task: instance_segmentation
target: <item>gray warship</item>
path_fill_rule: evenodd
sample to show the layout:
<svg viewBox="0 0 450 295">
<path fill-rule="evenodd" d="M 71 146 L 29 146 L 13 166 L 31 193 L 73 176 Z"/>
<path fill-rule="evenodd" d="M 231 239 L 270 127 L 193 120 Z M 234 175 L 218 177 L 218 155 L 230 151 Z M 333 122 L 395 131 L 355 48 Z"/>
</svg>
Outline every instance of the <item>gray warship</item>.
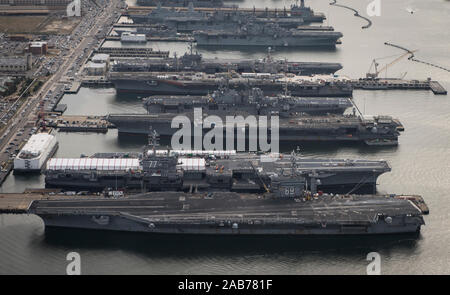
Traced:
<svg viewBox="0 0 450 295">
<path fill-rule="evenodd" d="M 338 70 L 342 69 L 342 65 L 338 63 L 314 62 L 301 62 L 282 60 L 277 60 L 272 57 L 270 47 L 266 57 L 262 59 L 221 59 L 217 58 L 205 59 L 198 52 L 194 52 L 191 43 L 190 50 L 183 55 L 179 57 L 175 54 L 173 58 L 130 59 L 125 59 L 115 60 L 112 64 L 111 71 L 118 72 L 176 72 L 189 71 L 204 72 L 210 74 L 233 71 L 239 73 L 271 73 L 273 74 L 281 72 L 305 75 L 322 74 L 333 74 Z"/>
<path fill-rule="evenodd" d="M 271 184 L 275 177 L 294 171 L 317 190 L 333 193 L 367 192 L 374 193 L 376 189 L 376 182 L 379 175 L 392 170 L 386 161 L 337 159 L 304 158 L 297 154 L 259 153 L 238 153 L 232 150 L 217 151 L 195 150 L 164 150 L 151 147 L 140 153 L 100 153 L 87 158 L 53 158 L 48 161 L 45 172 L 45 184 L 47 188 L 56 188 L 79 191 L 87 190 L 91 191 L 118 190 L 129 192 L 170 191 L 198 192 L 227 191 L 245 193 L 264 192 L 267 185 Z"/>
<path fill-rule="evenodd" d="M 144 99 L 144 106 L 148 114 L 175 113 L 181 113 L 188 112 L 195 108 L 201 108 L 210 115 L 236 114 L 244 112 L 249 115 L 266 115 L 276 114 L 283 118 L 288 118 L 296 114 L 322 115 L 330 113 L 335 114 L 343 114 L 345 110 L 353 106 L 353 104 L 350 98 L 310 98 L 294 97 L 287 94 L 281 94 L 274 96 L 264 96 L 263 92 L 258 88 L 253 88 L 247 91 L 239 91 L 223 87 L 206 96 L 154 96 Z"/>
<path fill-rule="evenodd" d="M 316 20 L 316 16 L 311 16 L 307 15 L 303 16 L 287 14 L 287 12 L 273 15 L 256 14 L 256 11 L 250 12 L 236 9 L 226 10 L 216 10 L 211 13 L 193 10 L 195 9 L 191 2 L 187 10 L 180 10 L 173 8 L 164 8 L 159 5 L 148 14 L 130 14 L 129 17 L 136 24 L 163 24 L 176 29 L 180 32 L 191 32 L 208 28 L 219 30 L 226 29 L 235 29 L 246 23 L 253 23 L 262 25 L 269 24 L 275 24 L 285 28 L 296 28 L 299 26 L 311 23 L 311 21 Z"/>
<path fill-rule="evenodd" d="M 393 196 L 359 195 L 334 196 L 325 194 L 309 196 L 311 194 L 301 192 L 303 188 L 300 180 L 294 181 L 284 179 L 272 188 L 273 193 L 259 194 L 244 194 L 220 192 L 207 194 L 175 192 L 155 192 L 124 198 L 107 199 L 43 200 L 33 201 L 28 210 L 28 214 L 35 214 L 42 218 L 46 227 L 140 232 L 151 234 L 203 235 L 226 235 L 231 236 L 254 235 L 292 235 L 299 236 L 318 235 L 322 236 L 331 235 L 345 236 L 350 235 L 359 235 L 363 236 L 385 234 L 419 233 L 424 222 L 423 214 L 413 202 Z"/>
<path fill-rule="evenodd" d="M 167 7 L 188 7 L 191 2 L 195 7 L 206 7 L 210 8 L 221 7 L 234 7 L 231 5 L 225 5 L 223 0 L 137 0 L 136 3 L 141 6 L 157 6 L 159 5 Z"/>
<path fill-rule="evenodd" d="M 212 28 L 202 30 L 194 31 L 193 36 L 198 46 L 214 46 L 219 47 L 228 46 L 273 47 L 327 47 L 332 48 L 341 43 L 340 39 L 344 34 L 328 30 L 315 30 L 287 29 L 282 27 L 275 23 L 270 23 L 262 24 L 253 22 L 249 22 L 236 29 L 223 29 L 219 30 Z"/>
<path fill-rule="evenodd" d="M 148 187 L 153 188 L 157 186 L 165 192 L 152 192 L 130 197 L 115 197 L 78 200 L 45 200 L 33 201 L 27 212 L 40 216 L 47 227 L 78 228 L 172 234 L 281 235 L 358 235 L 408 233 L 418 233 L 424 224 L 422 207 L 426 205 L 422 198 L 417 196 L 340 195 L 327 194 L 317 190 L 321 181 L 316 171 L 307 178 L 304 170 L 300 168 L 295 156 L 283 164 L 275 162 L 256 163 L 254 158 L 236 160 L 212 158 L 171 158 L 166 154 L 158 154 L 154 148 L 143 161 L 142 171 L 133 171 L 140 174 L 147 172 Z M 76 174 L 80 163 L 57 162 L 48 165 L 63 168 L 71 167 Z M 88 164 L 90 168 L 86 175 L 93 175 L 104 171 L 94 170 L 94 165 Z M 109 179 L 118 178 L 113 171 L 107 169 Z M 87 183 L 94 181 L 89 176 L 81 180 Z M 188 191 L 173 191 L 184 186 Z M 59 170 L 65 175 L 73 172 Z M 103 161 L 97 168 L 105 167 Z M 129 171 L 135 167 L 126 167 Z"/>
<path fill-rule="evenodd" d="M 297 76 L 292 74 L 248 73 L 224 73 L 208 74 L 200 72 L 183 72 L 179 73 L 161 72 L 146 73 L 136 72 L 110 72 L 107 79 L 112 82 L 117 92 L 142 93 L 150 95 L 206 95 L 218 89 L 221 85 L 226 84 L 229 88 L 237 90 L 244 90 L 250 87 L 256 87 L 262 89 L 265 95 L 276 95 L 281 92 L 288 91 L 291 95 L 301 97 L 352 97 L 353 89 L 350 83 L 343 82 L 330 76 L 322 77 Z"/>
<path fill-rule="evenodd" d="M 400 121 L 390 116 L 365 116 L 357 114 L 354 107 L 353 114 L 312 116 L 287 110 L 279 112 L 266 112 L 266 115 L 251 115 L 243 108 L 230 114 L 226 109 L 230 106 L 222 105 L 223 110 L 209 110 L 209 106 L 197 101 L 202 107 L 193 107 L 191 99 L 188 104 L 184 104 L 177 100 L 171 108 L 168 103 L 160 102 L 151 106 L 156 109 L 165 110 L 164 114 L 160 112 L 148 114 L 110 114 L 106 116 L 106 120 L 114 125 L 118 130 L 119 134 L 148 134 L 149 127 L 155 129 L 161 136 L 173 138 L 175 134 L 188 134 L 197 136 L 201 138 L 207 134 L 211 135 L 223 131 L 223 138 L 227 138 L 231 135 L 239 140 L 243 141 L 243 146 L 262 139 L 260 131 L 265 129 L 265 134 L 270 140 L 275 139 L 281 142 L 311 142 L 315 143 L 324 142 L 361 142 L 371 146 L 398 146 L 398 138 L 404 129 Z M 149 100 L 152 104 L 156 100 Z"/>
</svg>

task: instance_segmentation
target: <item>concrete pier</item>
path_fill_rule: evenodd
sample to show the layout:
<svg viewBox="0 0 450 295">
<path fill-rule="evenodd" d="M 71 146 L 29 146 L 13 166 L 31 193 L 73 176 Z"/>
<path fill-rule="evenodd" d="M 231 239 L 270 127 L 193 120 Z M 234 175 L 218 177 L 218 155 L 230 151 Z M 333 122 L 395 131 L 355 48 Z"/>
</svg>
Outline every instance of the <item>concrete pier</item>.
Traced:
<svg viewBox="0 0 450 295">
<path fill-rule="evenodd" d="M 102 196 L 94 195 L 87 195 L 85 196 L 81 195 L 71 196 L 64 193 L 48 192 L 41 191 L 43 192 L 36 192 L 14 193 L 4 193 L 0 194 L 0 214 L 12 213 L 15 214 L 22 214 L 26 213 L 33 200 L 65 200 L 72 199 L 103 198 Z"/>
<path fill-rule="evenodd" d="M 439 95 L 446 95 L 447 92 L 443 86 L 437 81 L 432 81 L 431 79 L 425 80 L 413 80 L 391 79 L 366 79 L 356 79 L 350 80 L 350 84 L 352 85 L 354 89 L 371 90 L 431 90 L 434 94 Z"/>
<path fill-rule="evenodd" d="M 60 116 L 53 119 L 49 119 L 47 122 L 47 126 L 59 129 L 60 131 L 69 132 L 91 132 L 106 133 L 111 124 L 106 121 L 103 116 Z"/>
<path fill-rule="evenodd" d="M 431 81 L 430 83 L 430 87 L 434 94 L 439 95 L 447 95 L 447 91 L 439 82 L 435 81 Z"/>
</svg>

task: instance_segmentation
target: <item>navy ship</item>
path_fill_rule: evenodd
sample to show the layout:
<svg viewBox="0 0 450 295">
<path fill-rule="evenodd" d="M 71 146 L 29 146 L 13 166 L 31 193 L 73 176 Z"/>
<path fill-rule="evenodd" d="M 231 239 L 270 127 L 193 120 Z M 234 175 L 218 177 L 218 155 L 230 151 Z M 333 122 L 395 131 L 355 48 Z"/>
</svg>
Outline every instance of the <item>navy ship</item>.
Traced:
<svg viewBox="0 0 450 295">
<path fill-rule="evenodd" d="M 181 113 L 188 112 L 195 108 L 201 108 L 210 115 L 236 114 L 244 112 L 249 115 L 269 115 L 277 114 L 281 117 L 286 118 L 294 116 L 296 114 L 322 115 L 330 113 L 335 114 L 343 114 L 345 110 L 353 106 L 353 104 L 350 98 L 311 98 L 295 97 L 285 94 L 281 94 L 274 96 L 264 96 L 263 92 L 258 88 L 253 88 L 247 91 L 238 91 L 223 87 L 209 95 L 205 96 L 154 96 L 144 99 L 144 106 L 148 114 L 175 113 Z"/>
<path fill-rule="evenodd" d="M 316 62 L 304 62 L 288 61 L 284 59 L 277 60 L 272 57 L 270 48 L 266 57 L 262 59 L 229 59 L 215 58 L 205 59 L 198 52 L 194 52 L 191 44 L 190 51 L 179 57 L 175 54 L 173 58 L 132 59 L 125 59 L 115 60 L 112 64 L 111 71 L 116 72 L 177 72 L 190 71 L 203 72 L 210 74 L 233 71 L 239 73 L 270 73 L 274 74 L 282 72 L 302 75 L 325 74 L 333 74 L 338 70 L 342 69 L 342 65 L 338 63 Z"/>
<path fill-rule="evenodd" d="M 412 198 L 424 204 L 423 199 L 417 196 L 375 195 L 338 195 L 318 193 L 305 190 L 305 181 L 301 177 L 281 176 L 274 177 L 266 193 L 253 193 L 249 194 L 229 192 L 189 193 L 181 192 L 153 192 L 130 197 L 59 200 L 43 200 L 33 201 L 28 210 L 28 214 L 36 214 L 42 218 L 46 227 L 89 229 L 94 230 L 128 231 L 155 234 L 200 235 L 226 235 L 230 236 L 255 235 L 288 235 L 303 236 L 318 235 L 322 236 L 331 235 L 338 236 L 357 235 L 364 236 L 386 234 L 400 234 L 409 233 L 417 235 L 425 223 L 422 212 L 416 204 L 407 198 Z"/>
<path fill-rule="evenodd" d="M 269 23 L 263 24 L 250 22 L 235 29 L 223 29 L 219 30 L 212 28 L 202 30 L 194 31 L 193 36 L 198 46 L 213 46 L 217 47 L 230 46 L 237 47 L 235 46 L 266 47 L 327 47 L 332 48 L 341 43 L 340 39 L 343 37 L 343 33 L 331 31 L 329 29 L 323 30 L 318 29 L 314 30 L 288 29 L 282 27 L 275 23 Z"/>
<path fill-rule="evenodd" d="M 206 7 L 210 8 L 221 7 L 233 7 L 231 6 L 225 5 L 223 0 L 137 0 L 136 3 L 137 4 L 141 6 L 156 6 L 160 5 L 166 7 L 188 7 L 191 2 L 195 7 Z"/>
<path fill-rule="evenodd" d="M 266 96 L 276 95 L 281 92 L 288 91 L 291 95 L 301 97 L 352 97 L 353 89 L 350 83 L 328 76 L 316 76 L 312 77 L 306 76 L 298 76 L 291 74 L 249 73 L 224 73 L 208 74 L 200 72 L 194 73 L 189 72 L 177 73 L 164 72 L 160 73 L 156 72 L 152 73 L 128 72 L 109 72 L 108 77 L 109 81 L 113 83 L 117 92 L 142 93 L 150 95 L 206 95 L 218 89 L 221 85 L 226 84 L 229 88 L 237 90 L 244 90 L 250 87 L 256 87 L 261 89 Z"/>
<path fill-rule="evenodd" d="M 136 24 L 163 24 L 176 29 L 180 32 L 192 32 L 198 30 L 202 30 L 207 28 L 220 30 L 225 29 L 236 29 L 246 23 L 251 23 L 264 25 L 267 24 L 276 24 L 285 28 L 296 28 L 299 26 L 308 24 L 314 21 L 322 21 L 321 16 L 306 13 L 302 15 L 296 14 L 288 14 L 286 10 L 280 12 L 275 14 L 263 13 L 256 13 L 256 10 L 252 11 L 247 11 L 235 9 L 223 10 L 215 10 L 212 12 L 195 11 L 191 2 L 187 10 L 181 10 L 173 8 L 166 8 L 159 5 L 148 14 L 130 14 L 129 17 Z"/>
<path fill-rule="evenodd" d="M 297 154 L 257 153 L 237 153 L 231 150 L 218 151 L 194 150 L 163 150 L 152 147 L 145 150 L 141 153 L 132 154 L 128 153 L 100 153 L 87 158 L 52 158 L 47 164 L 45 175 L 45 184 L 47 188 L 58 188 L 79 191 L 87 190 L 91 191 L 118 190 L 129 192 L 168 191 L 200 192 L 227 191 L 245 193 L 264 192 L 267 186 L 271 186 L 275 178 L 293 172 L 305 179 L 308 184 L 319 191 L 334 193 L 375 192 L 377 177 L 392 170 L 386 161 L 339 159 L 304 158 Z"/>
<path fill-rule="evenodd" d="M 155 129 L 161 136 L 172 137 L 176 134 L 189 134 L 201 137 L 223 131 L 223 138 L 227 138 L 232 134 L 238 134 L 234 137 L 243 140 L 244 144 L 260 140 L 261 136 L 256 131 L 262 127 L 268 125 L 264 130 L 268 139 L 274 139 L 283 142 L 311 142 L 315 143 L 324 142 L 361 142 L 371 146 L 397 146 L 400 133 L 405 130 L 400 121 L 389 116 L 362 116 L 357 114 L 316 116 L 292 114 L 285 117 L 278 114 L 266 116 L 253 116 L 244 111 L 231 114 L 225 113 L 221 115 L 216 114 L 211 116 L 200 108 L 194 108 L 193 110 L 177 113 L 178 112 L 151 114 L 110 114 L 105 118 L 117 128 L 119 133 L 130 134 L 148 134 L 149 127 Z"/>
<path fill-rule="evenodd" d="M 100 177 L 115 184 L 115 191 L 110 191 L 109 198 L 32 201 L 27 213 L 39 215 L 47 227 L 94 229 L 172 234 L 280 235 L 359 235 L 409 233 L 418 233 L 424 224 L 422 207 L 427 207 L 420 196 L 373 195 L 329 194 L 318 190 L 322 183 L 346 170 L 355 170 L 354 162 L 348 162 L 344 165 L 330 165 L 327 171 L 318 170 L 308 171 L 293 153 L 288 161 L 279 160 L 275 161 L 260 161 L 254 157 L 233 158 L 230 152 L 222 151 L 223 155 L 207 153 L 208 157 L 182 157 L 159 150 L 152 148 L 144 156 L 138 168 L 135 160 L 119 158 L 113 159 L 56 159 L 48 164 L 51 177 L 62 180 L 72 178 L 71 185 L 82 183 L 89 185 L 97 184 Z M 153 192 L 128 197 L 120 197 L 118 183 L 140 185 L 141 190 L 149 190 Z M 126 181 L 120 174 L 126 173 Z"/>
</svg>

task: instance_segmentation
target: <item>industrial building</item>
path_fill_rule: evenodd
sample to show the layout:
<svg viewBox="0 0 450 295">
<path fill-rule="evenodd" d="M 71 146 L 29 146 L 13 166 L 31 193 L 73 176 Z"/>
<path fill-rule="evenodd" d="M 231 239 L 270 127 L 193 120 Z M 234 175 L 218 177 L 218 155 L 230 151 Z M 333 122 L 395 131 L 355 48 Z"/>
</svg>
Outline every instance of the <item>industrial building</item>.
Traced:
<svg viewBox="0 0 450 295">
<path fill-rule="evenodd" d="M 47 54 L 48 48 L 47 42 L 39 41 L 34 41 L 29 44 L 29 52 L 33 54 L 34 55 L 43 55 Z"/>
<path fill-rule="evenodd" d="M 88 75 L 93 76 L 101 76 L 105 74 L 107 68 L 105 63 L 101 63 L 89 62 L 86 66 L 86 70 Z"/>
<path fill-rule="evenodd" d="M 27 55 L 23 57 L 11 56 L 13 57 L 0 57 L 0 72 L 24 72 L 31 69 L 32 67 L 32 58 L 30 54 Z"/>
<path fill-rule="evenodd" d="M 102 64 L 106 64 L 107 67 L 109 67 L 110 63 L 110 56 L 109 54 L 105 54 L 99 53 L 100 54 L 95 54 L 91 59 L 91 60 L 93 63 Z"/>
</svg>

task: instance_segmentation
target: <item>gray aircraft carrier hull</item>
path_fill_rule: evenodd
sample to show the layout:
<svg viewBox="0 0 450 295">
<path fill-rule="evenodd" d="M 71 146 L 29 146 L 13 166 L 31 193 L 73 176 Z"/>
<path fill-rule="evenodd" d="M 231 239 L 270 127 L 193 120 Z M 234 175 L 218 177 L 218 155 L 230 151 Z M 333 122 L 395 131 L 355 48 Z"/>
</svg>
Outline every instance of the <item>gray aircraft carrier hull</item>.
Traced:
<svg viewBox="0 0 450 295">
<path fill-rule="evenodd" d="M 62 201 L 34 201 L 28 213 L 36 214 L 41 217 L 47 227 L 53 227 L 121 231 L 141 232 L 157 234 L 220 235 L 363 235 L 417 233 L 424 223 L 420 210 L 411 202 L 390 197 L 361 196 L 339 197 L 324 197 L 316 200 L 302 201 L 298 199 L 266 199 L 262 196 L 227 193 L 212 196 L 168 193 L 148 195 L 142 198 L 106 200 Z"/>
</svg>

